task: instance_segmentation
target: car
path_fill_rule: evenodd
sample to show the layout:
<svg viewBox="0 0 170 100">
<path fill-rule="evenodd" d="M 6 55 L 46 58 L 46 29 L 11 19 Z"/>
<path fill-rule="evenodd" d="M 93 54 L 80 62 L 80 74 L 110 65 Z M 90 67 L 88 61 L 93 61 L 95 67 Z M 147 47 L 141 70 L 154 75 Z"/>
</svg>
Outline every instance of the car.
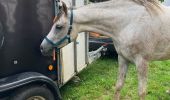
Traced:
<svg viewBox="0 0 170 100">
<path fill-rule="evenodd" d="M 102 46 L 103 46 L 107 49 L 106 50 L 102 52 L 102 56 L 113 57 L 117 57 L 117 54 L 115 49 L 113 43 L 112 39 L 110 37 L 104 36 L 94 32 L 90 32 L 89 39 L 89 51 L 94 51 L 101 47 Z"/>
</svg>

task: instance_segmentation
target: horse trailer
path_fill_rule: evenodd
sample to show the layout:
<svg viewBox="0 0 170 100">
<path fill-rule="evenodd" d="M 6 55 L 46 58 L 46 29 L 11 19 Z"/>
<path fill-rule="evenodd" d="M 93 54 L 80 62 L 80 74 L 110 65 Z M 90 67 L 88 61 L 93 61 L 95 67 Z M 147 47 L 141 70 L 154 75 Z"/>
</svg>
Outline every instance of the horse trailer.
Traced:
<svg viewBox="0 0 170 100">
<path fill-rule="evenodd" d="M 56 61 L 51 57 L 46 57 L 41 54 L 40 49 L 40 45 L 42 41 L 47 34 L 51 27 L 53 23 L 53 19 L 55 16 L 57 6 L 56 2 L 59 0 L 0 0 L 0 14 L 1 12 L 0 21 L 0 100 L 32 100 L 36 99 L 41 100 L 56 100 L 61 99 L 59 88 L 67 82 L 75 75 L 81 71 L 86 67 L 89 62 L 88 43 L 88 37 L 86 34 L 82 33 L 79 34 L 78 39 L 60 50 L 56 52 Z M 88 1 L 80 0 L 63 0 L 68 4 L 72 3 L 71 6 L 79 6 L 83 5 Z M 94 59 L 100 55 L 95 56 L 93 52 L 91 52 L 91 57 L 90 61 L 94 60 Z"/>
</svg>

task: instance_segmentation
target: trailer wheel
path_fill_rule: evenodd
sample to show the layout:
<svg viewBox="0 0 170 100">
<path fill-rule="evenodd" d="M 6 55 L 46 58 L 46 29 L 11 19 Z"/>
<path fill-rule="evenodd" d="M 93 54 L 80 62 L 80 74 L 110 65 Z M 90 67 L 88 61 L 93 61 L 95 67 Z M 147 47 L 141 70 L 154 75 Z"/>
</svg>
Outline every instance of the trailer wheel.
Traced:
<svg viewBox="0 0 170 100">
<path fill-rule="evenodd" d="M 42 86 L 26 86 L 28 87 L 24 87 L 15 91 L 12 95 L 10 100 L 55 100 L 53 93 L 46 87 Z"/>
</svg>

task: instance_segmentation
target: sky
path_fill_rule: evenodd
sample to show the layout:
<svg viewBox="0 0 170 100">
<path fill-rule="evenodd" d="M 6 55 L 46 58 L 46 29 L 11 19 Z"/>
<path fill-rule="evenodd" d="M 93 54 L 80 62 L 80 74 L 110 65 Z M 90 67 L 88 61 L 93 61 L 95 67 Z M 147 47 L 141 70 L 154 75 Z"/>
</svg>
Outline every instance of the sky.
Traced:
<svg viewBox="0 0 170 100">
<path fill-rule="evenodd" d="M 163 4 L 167 6 L 170 6 L 170 0 L 164 0 Z"/>
</svg>

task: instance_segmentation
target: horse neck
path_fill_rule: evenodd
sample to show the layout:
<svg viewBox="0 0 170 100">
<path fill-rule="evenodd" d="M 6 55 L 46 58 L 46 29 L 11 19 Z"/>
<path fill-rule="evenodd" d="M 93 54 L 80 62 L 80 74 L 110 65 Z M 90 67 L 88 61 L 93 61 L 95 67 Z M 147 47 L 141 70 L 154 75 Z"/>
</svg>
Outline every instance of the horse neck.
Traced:
<svg viewBox="0 0 170 100">
<path fill-rule="evenodd" d="M 102 3 L 92 4 L 79 8 L 75 10 L 74 11 L 74 18 L 73 27 L 74 32 L 79 33 L 77 32 L 82 32 L 86 31 L 91 32 L 96 32 L 101 34 L 104 35 L 112 37 L 114 33 L 119 33 L 120 30 L 127 24 L 128 18 L 125 18 L 126 12 L 123 10 L 126 9 L 128 5 L 129 7 L 130 2 L 122 0 L 116 2 L 112 1 L 104 2 Z M 131 7 L 133 5 L 132 3 Z"/>
</svg>

